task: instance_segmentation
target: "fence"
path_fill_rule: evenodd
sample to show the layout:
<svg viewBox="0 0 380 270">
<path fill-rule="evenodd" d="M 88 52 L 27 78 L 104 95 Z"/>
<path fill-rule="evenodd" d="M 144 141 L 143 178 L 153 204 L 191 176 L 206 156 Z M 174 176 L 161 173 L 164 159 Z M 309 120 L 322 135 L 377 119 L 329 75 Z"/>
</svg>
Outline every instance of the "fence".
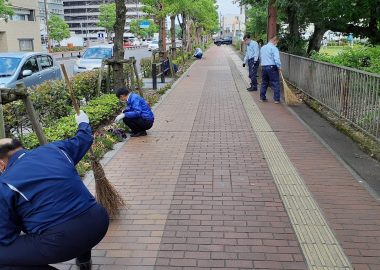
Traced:
<svg viewBox="0 0 380 270">
<path fill-rule="evenodd" d="M 289 81 L 293 85 L 334 112 L 342 118 L 347 120 L 355 126 L 374 138 L 380 142 L 380 77 L 379 75 L 317 61 L 306 58 L 285 53 L 281 53 L 281 59 L 284 75 Z"/>
</svg>

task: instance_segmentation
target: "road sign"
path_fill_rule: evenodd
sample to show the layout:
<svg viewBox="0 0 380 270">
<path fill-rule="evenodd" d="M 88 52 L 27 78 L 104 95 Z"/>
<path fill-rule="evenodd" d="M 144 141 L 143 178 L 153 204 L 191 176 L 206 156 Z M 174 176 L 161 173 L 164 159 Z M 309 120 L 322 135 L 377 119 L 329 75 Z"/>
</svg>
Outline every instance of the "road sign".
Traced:
<svg viewBox="0 0 380 270">
<path fill-rule="evenodd" d="M 149 28 L 150 24 L 150 22 L 148 21 L 141 21 L 139 25 L 140 28 Z"/>
</svg>

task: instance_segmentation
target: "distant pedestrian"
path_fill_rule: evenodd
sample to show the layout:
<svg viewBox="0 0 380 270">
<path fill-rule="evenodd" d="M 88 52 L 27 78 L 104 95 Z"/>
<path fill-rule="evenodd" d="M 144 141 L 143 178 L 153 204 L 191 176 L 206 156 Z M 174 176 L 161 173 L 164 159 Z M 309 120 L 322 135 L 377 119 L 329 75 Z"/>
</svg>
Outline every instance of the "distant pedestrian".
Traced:
<svg viewBox="0 0 380 270">
<path fill-rule="evenodd" d="M 251 86 L 246 90 L 251 91 L 258 91 L 257 72 L 259 65 L 259 59 L 260 49 L 258 44 L 256 41 L 252 40 L 249 34 L 246 34 L 243 38 L 244 42 L 246 45 L 246 54 L 243 61 L 243 66 L 244 68 L 247 62 L 248 62 L 249 73 L 249 77 L 251 81 Z"/>
<path fill-rule="evenodd" d="M 203 53 L 201 49 L 200 48 L 196 48 L 196 49 L 193 56 L 198 59 L 201 59 L 203 57 Z"/>
<path fill-rule="evenodd" d="M 350 33 L 347 38 L 347 40 L 350 46 L 353 47 L 353 35 L 354 34 Z"/>
<path fill-rule="evenodd" d="M 264 45 L 264 43 L 263 39 L 260 39 L 256 42 L 259 44 L 260 48 Z"/>
<path fill-rule="evenodd" d="M 322 43 L 324 49 L 326 49 L 328 45 L 328 41 L 327 38 L 323 38 Z"/>
<path fill-rule="evenodd" d="M 260 102 L 267 102 L 266 94 L 269 84 L 274 92 L 274 103 L 280 103 L 280 80 L 279 71 L 281 71 L 281 64 L 279 51 L 276 46 L 278 42 L 277 36 L 273 36 L 267 44 L 263 46 L 260 52 L 261 59 L 262 73 L 262 82 L 260 94 Z"/>
<path fill-rule="evenodd" d="M 146 101 L 136 93 L 131 92 L 126 88 L 121 88 L 116 91 L 116 95 L 120 100 L 125 102 L 126 106 L 125 110 L 116 117 L 115 122 L 123 121 L 131 130 L 131 137 L 147 136 L 146 130 L 148 130 L 153 126 L 154 120 L 154 115 L 151 109 Z"/>
</svg>

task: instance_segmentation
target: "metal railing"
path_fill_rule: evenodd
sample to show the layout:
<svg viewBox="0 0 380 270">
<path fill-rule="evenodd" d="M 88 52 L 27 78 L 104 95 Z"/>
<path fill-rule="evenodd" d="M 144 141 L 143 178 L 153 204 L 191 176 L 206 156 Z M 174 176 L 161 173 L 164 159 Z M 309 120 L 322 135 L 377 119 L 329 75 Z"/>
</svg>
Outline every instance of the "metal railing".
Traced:
<svg viewBox="0 0 380 270">
<path fill-rule="evenodd" d="M 380 75 L 375 74 L 313 60 L 306 58 L 285 53 L 281 53 L 281 59 L 284 76 L 297 88 L 334 112 L 338 115 L 380 142 Z"/>
</svg>

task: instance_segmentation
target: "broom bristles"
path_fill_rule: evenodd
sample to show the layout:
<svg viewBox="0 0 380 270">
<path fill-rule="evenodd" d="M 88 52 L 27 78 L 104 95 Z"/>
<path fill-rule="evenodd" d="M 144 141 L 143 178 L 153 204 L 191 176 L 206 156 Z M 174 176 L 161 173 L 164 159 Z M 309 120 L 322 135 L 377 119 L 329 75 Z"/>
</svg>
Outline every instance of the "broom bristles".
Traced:
<svg viewBox="0 0 380 270">
<path fill-rule="evenodd" d="M 301 102 L 299 98 L 295 95 L 286 82 L 281 72 L 282 81 L 283 83 L 284 93 L 285 103 L 288 105 L 294 106 L 295 105 L 299 105 Z"/>
<path fill-rule="evenodd" d="M 119 213 L 120 208 L 126 205 L 124 200 L 117 191 L 111 184 L 107 178 L 103 169 L 99 161 L 93 160 L 92 159 L 91 164 L 94 174 L 96 193 L 96 198 L 99 203 L 105 208 L 111 218 L 116 217 Z"/>
</svg>

